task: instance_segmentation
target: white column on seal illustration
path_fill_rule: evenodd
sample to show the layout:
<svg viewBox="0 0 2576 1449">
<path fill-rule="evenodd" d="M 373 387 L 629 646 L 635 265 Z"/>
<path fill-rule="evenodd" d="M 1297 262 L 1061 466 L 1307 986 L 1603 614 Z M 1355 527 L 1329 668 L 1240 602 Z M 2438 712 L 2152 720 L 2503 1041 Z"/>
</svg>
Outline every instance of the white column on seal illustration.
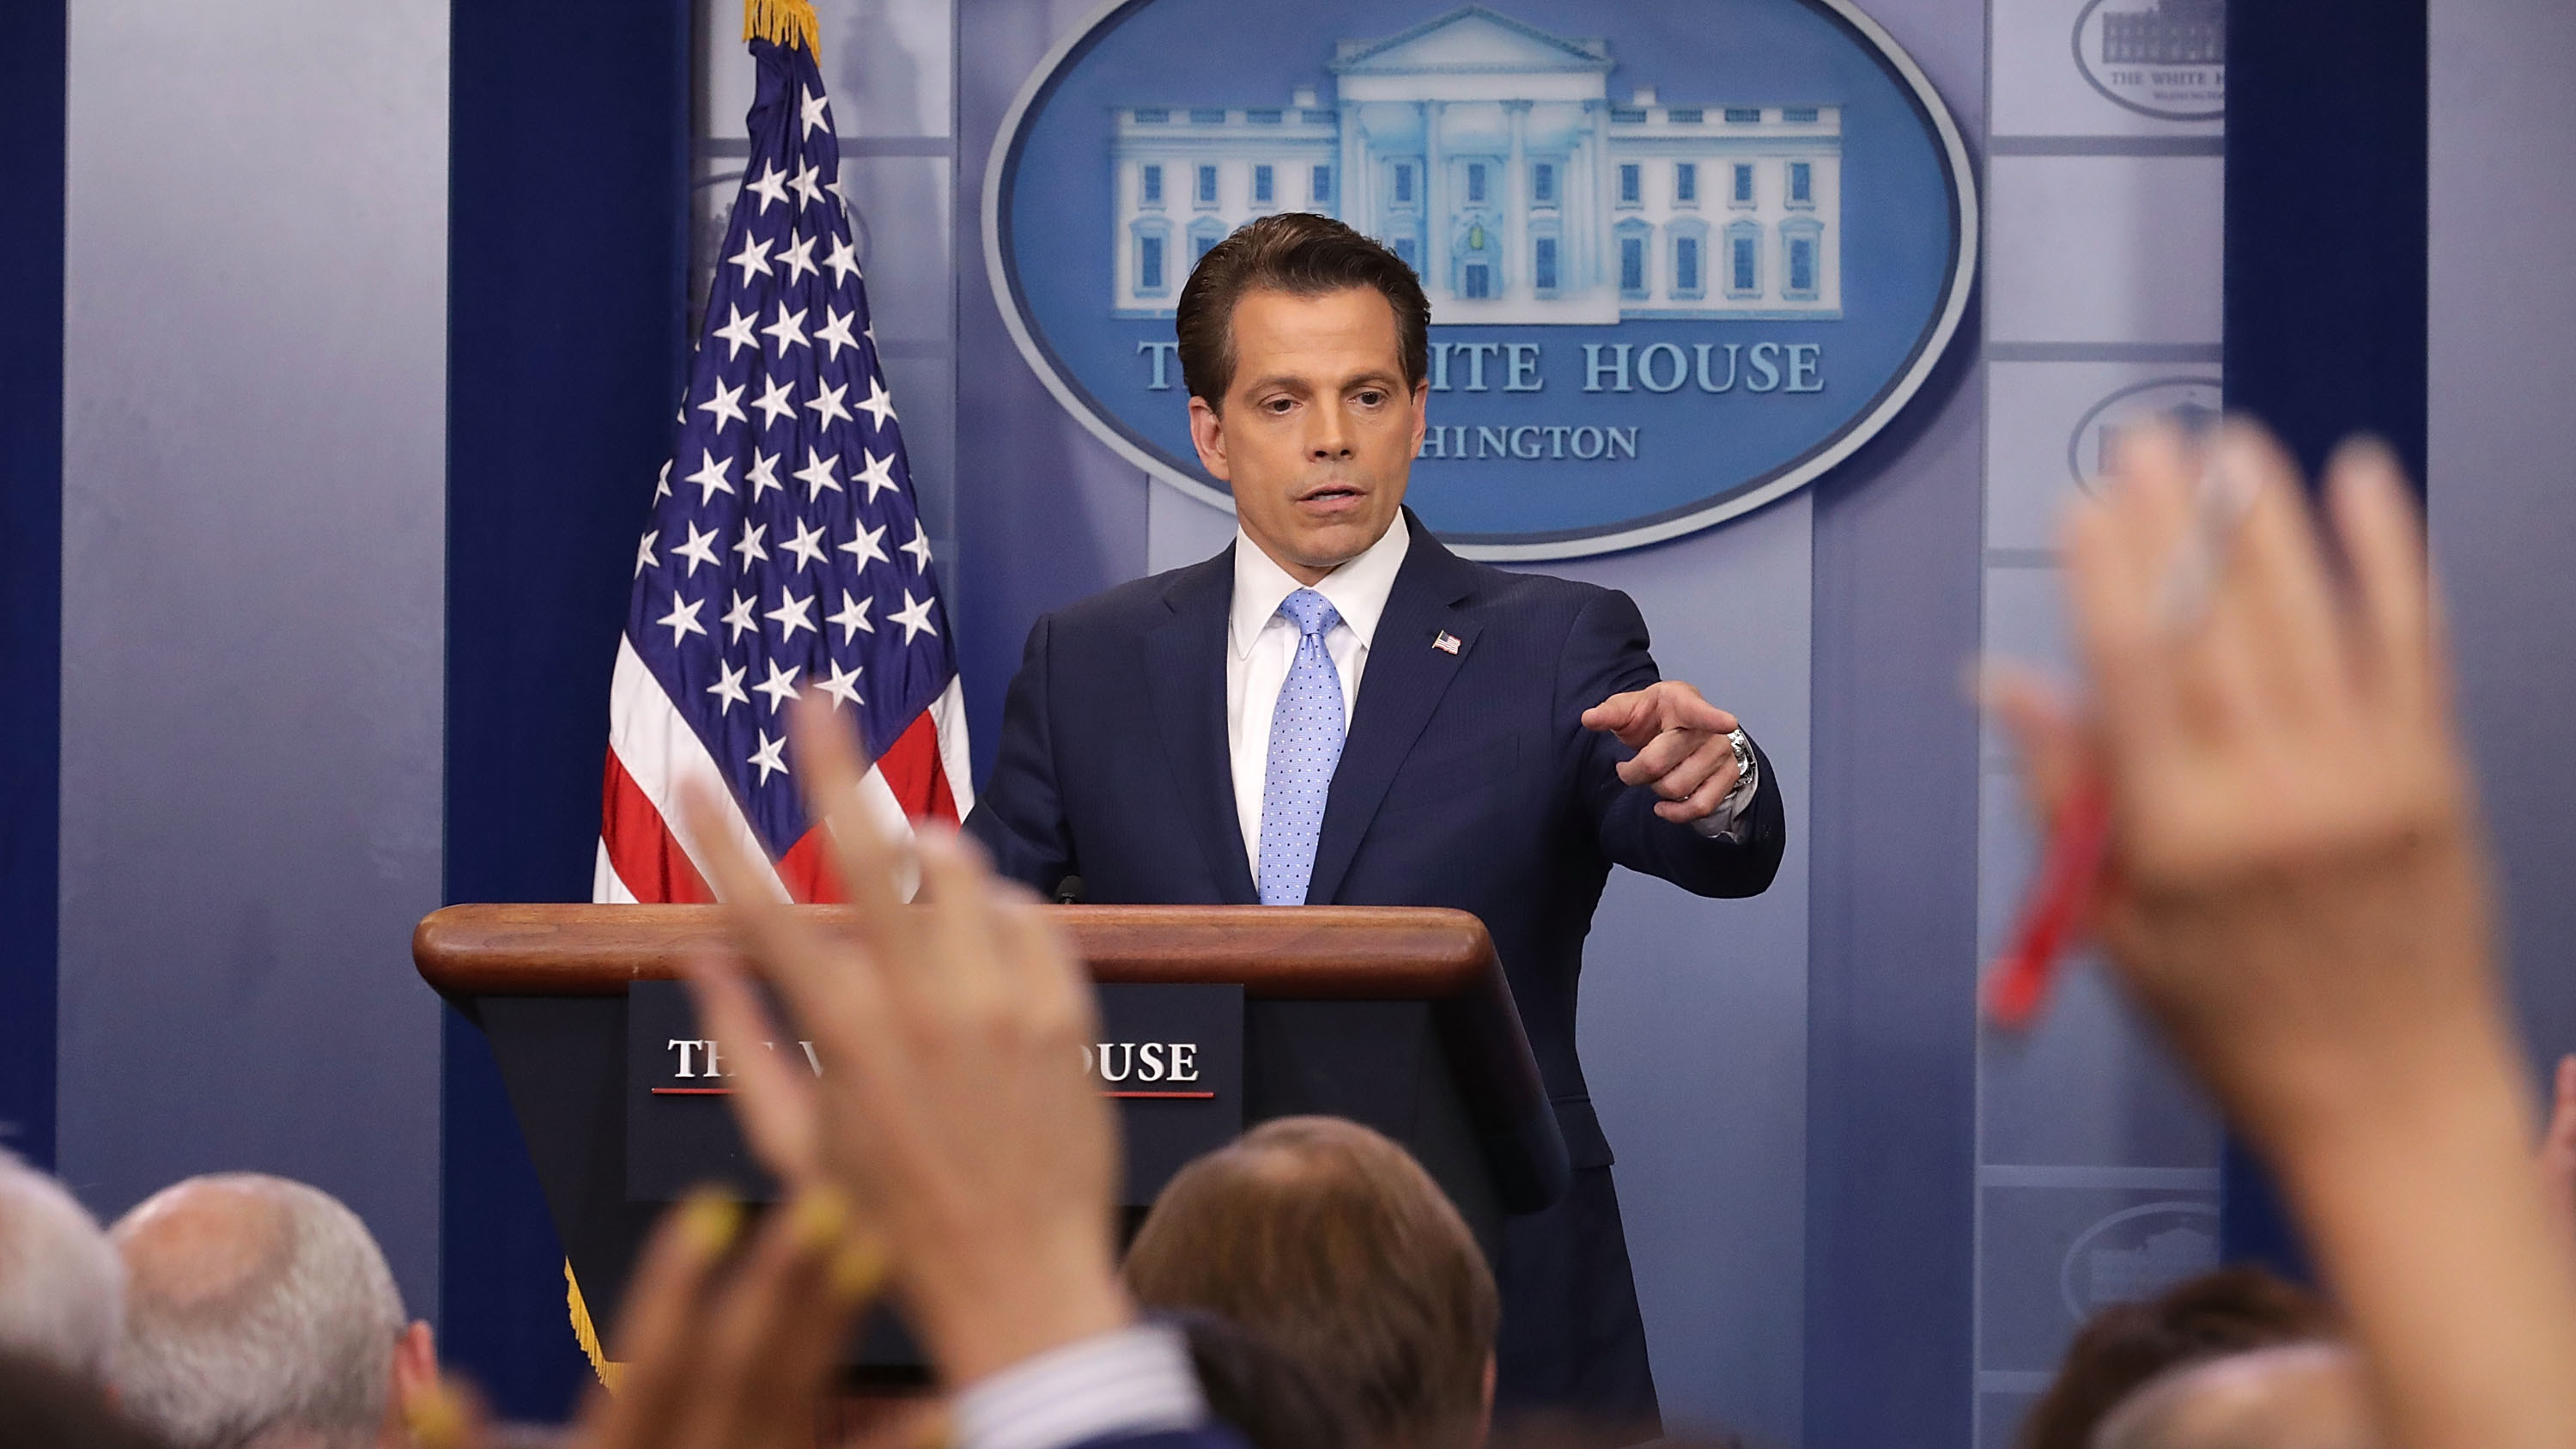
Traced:
<svg viewBox="0 0 2576 1449">
<path fill-rule="evenodd" d="M 1449 222 L 1444 158 L 1442 153 L 1441 132 L 1446 102 L 1436 99 L 1420 102 L 1423 117 L 1424 171 L 1422 196 L 1424 227 L 1420 269 L 1426 288 L 1434 300 L 1449 294 Z"/>
<path fill-rule="evenodd" d="M 1583 219 L 1582 242 L 1586 258 L 1583 277 L 1587 289 L 1609 286 L 1606 263 L 1611 211 L 1607 187 L 1612 166 L 1608 145 L 1608 104 L 1606 99 L 1590 98 L 1584 101 L 1589 182 L 1586 192 L 1590 214 Z"/>
<path fill-rule="evenodd" d="M 1346 99 L 1337 100 L 1338 128 L 1337 172 L 1334 185 L 1332 214 L 1363 234 L 1375 237 L 1381 235 L 1373 181 L 1365 162 L 1366 148 L 1359 106 Z"/>
<path fill-rule="evenodd" d="M 1532 103 L 1529 99 L 1514 99 L 1504 102 L 1508 118 L 1509 146 L 1505 200 L 1504 275 L 1496 295 L 1508 296 L 1533 285 L 1529 225 L 1533 209 L 1529 189 L 1527 149 L 1527 129 Z"/>
</svg>

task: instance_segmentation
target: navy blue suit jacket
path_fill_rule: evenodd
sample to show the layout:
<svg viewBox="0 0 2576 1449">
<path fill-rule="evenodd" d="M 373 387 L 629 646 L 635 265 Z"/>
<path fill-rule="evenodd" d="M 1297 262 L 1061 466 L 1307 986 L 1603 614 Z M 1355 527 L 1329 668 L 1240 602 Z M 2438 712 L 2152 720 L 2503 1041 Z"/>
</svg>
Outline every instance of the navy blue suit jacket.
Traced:
<svg viewBox="0 0 2576 1449">
<path fill-rule="evenodd" d="M 1412 539 L 1372 642 L 1327 803 L 1307 903 L 1460 907 L 1479 916 L 1494 940 L 1577 1169 L 1610 1163 L 1576 1054 L 1575 1013 L 1583 943 L 1611 865 L 1646 871 L 1704 896 L 1752 896 L 1772 881 L 1787 843 L 1779 783 L 1768 764 L 1732 839 L 1708 839 L 1654 815 L 1655 796 L 1613 774 L 1629 750 L 1578 722 L 1587 707 L 1658 679 L 1641 614 L 1626 594 L 1572 581 L 1503 571 L 1449 553 L 1407 512 Z M 1079 876 L 1087 902 L 1251 905 L 1259 900 L 1237 816 L 1226 724 L 1226 648 L 1233 573 L 1231 548 L 1211 560 L 1118 587 L 1038 620 L 1009 690 L 995 767 L 968 824 L 1005 873 L 1050 894 L 1067 875 Z M 1454 654 L 1433 646 L 1443 632 L 1460 641 Z"/>
</svg>

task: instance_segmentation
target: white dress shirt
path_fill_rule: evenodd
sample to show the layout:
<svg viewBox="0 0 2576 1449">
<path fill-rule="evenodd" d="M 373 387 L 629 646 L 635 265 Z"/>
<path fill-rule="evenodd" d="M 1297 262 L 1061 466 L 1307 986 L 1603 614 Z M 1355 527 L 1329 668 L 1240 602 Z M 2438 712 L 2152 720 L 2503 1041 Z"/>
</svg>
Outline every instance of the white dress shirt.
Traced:
<svg viewBox="0 0 2576 1449">
<path fill-rule="evenodd" d="M 1239 823 L 1254 880 L 1259 880 L 1259 851 L 1270 732 L 1277 703 L 1301 639 L 1297 626 L 1278 611 L 1281 602 L 1304 585 L 1284 570 L 1239 528 L 1235 541 L 1226 666 L 1228 741 Z M 1408 523 L 1400 512 L 1379 541 L 1311 586 L 1331 603 L 1340 618 L 1323 639 L 1341 684 L 1347 733 L 1374 636 L 1410 544 Z M 1749 772 L 1711 814 L 1692 826 L 1708 839 L 1729 835 L 1759 783 Z"/>
<path fill-rule="evenodd" d="M 1208 1411 L 1180 1331 L 1166 1324 L 1141 1323 L 1054 1348 L 967 1386 L 953 1401 L 953 1421 L 958 1449 L 1061 1449 L 1112 1436 L 1131 1436 L 1194 1429 L 1208 1421 Z"/>
</svg>

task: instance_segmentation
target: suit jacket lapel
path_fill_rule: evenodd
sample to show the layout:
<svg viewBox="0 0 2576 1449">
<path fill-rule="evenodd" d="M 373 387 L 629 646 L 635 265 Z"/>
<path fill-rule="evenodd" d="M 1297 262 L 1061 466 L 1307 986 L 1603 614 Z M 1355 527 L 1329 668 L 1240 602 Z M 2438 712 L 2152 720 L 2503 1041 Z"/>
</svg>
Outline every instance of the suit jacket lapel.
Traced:
<svg viewBox="0 0 2576 1449">
<path fill-rule="evenodd" d="M 1412 533 L 1409 549 L 1373 638 L 1346 741 L 1330 787 L 1307 899 L 1310 904 L 1332 901 L 1397 769 L 1409 753 L 1475 642 L 1479 625 L 1457 606 L 1473 593 L 1473 577 L 1461 561 L 1436 542 L 1408 508 L 1405 516 Z M 1454 653 L 1433 646 L 1443 632 L 1460 641 Z"/>
<path fill-rule="evenodd" d="M 1258 901 L 1238 821 L 1227 733 L 1225 651 L 1233 568 L 1231 546 L 1211 560 L 1184 571 L 1163 596 L 1173 615 L 1145 636 L 1148 689 L 1178 790 L 1178 806 L 1198 838 L 1224 903 L 1251 904 Z"/>
</svg>

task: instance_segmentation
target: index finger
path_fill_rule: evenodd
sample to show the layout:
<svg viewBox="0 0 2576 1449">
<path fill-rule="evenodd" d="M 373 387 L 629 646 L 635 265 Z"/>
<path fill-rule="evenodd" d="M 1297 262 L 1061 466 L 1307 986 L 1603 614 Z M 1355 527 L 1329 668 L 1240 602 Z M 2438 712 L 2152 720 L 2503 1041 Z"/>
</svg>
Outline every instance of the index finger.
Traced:
<svg viewBox="0 0 2576 1449">
<path fill-rule="evenodd" d="M 860 799 L 866 768 L 855 738 L 840 723 L 831 704 L 810 692 L 792 703 L 787 731 L 796 757 L 809 822 L 822 828 L 847 899 L 856 907 L 860 937 L 887 965 L 918 959 L 918 932 L 898 880 L 900 857 L 896 846 L 869 816 Z"/>
<path fill-rule="evenodd" d="M 1644 691 L 1624 691 L 1612 695 L 1583 713 L 1579 721 L 1584 729 L 1613 733 L 1620 736 L 1624 742 L 1634 745 L 1643 741 L 1627 741 L 1625 732 L 1633 727 L 1646 696 Z"/>
<path fill-rule="evenodd" d="M 1712 703 L 1691 688 L 1675 687 L 1665 692 L 1666 709 L 1664 721 L 1666 728 L 1680 727 L 1724 734 L 1738 729 L 1741 723 L 1734 714 Z"/>
</svg>

